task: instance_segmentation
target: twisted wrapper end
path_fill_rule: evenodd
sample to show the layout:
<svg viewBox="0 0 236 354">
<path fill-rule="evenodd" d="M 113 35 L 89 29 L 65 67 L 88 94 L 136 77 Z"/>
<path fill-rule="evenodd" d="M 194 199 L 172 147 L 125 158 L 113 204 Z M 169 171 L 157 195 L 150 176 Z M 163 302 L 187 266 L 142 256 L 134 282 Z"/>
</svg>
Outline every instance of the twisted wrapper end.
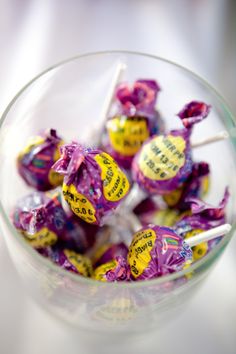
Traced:
<svg viewBox="0 0 236 354">
<path fill-rule="evenodd" d="M 196 101 L 191 101 L 183 107 L 183 108 L 177 115 L 182 121 L 183 124 L 186 129 L 191 129 L 196 123 L 200 122 L 207 117 L 210 112 L 211 106 L 206 104 L 207 103 Z"/>
<path fill-rule="evenodd" d="M 206 203 L 203 201 L 199 199 L 195 198 L 188 198 L 185 200 L 191 204 L 191 210 L 194 215 L 199 214 L 207 218 L 213 219 L 211 220 L 225 219 L 225 208 L 228 202 L 229 197 L 230 195 L 228 187 L 226 187 L 223 198 L 222 199 L 218 207 L 215 207 L 210 204 Z"/>
<path fill-rule="evenodd" d="M 60 158 L 51 168 L 60 174 L 61 174 L 65 176 L 65 183 L 68 185 L 72 183 L 82 163 L 84 162 L 86 153 L 85 149 L 82 146 L 75 142 L 72 142 L 74 143 L 63 145 L 60 149 L 61 156 Z"/>
<path fill-rule="evenodd" d="M 119 111 L 120 110 L 119 114 L 123 114 L 129 116 L 129 117 L 136 116 L 152 117 L 155 113 L 155 106 L 158 92 L 161 90 L 159 84 L 154 80 L 137 80 L 131 87 L 125 83 L 119 84 L 116 93 L 116 98 L 120 105 Z"/>
</svg>

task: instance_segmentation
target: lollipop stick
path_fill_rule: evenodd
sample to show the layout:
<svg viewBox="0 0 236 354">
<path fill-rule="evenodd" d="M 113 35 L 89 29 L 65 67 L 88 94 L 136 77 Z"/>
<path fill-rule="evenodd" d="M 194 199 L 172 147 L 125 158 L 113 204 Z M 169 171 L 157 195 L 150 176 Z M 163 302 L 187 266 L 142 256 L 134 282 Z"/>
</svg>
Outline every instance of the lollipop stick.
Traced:
<svg viewBox="0 0 236 354">
<path fill-rule="evenodd" d="M 228 132 L 223 130 L 215 135 L 205 139 L 199 141 L 191 144 L 191 147 L 194 148 L 195 148 L 207 145 L 208 144 L 212 144 L 210 143 L 217 142 L 223 140 L 228 139 L 229 135 Z"/>
<path fill-rule="evenodd" d="M 206 242 L 213 239 L 224 235 L 230 231 L 231 229 L 231 225 L 229 224 L 223 224 L 223 225 L 213 228 L 204 232 L 198 234 L 185 240 L 186 243 L 191 247 L 195 246 L 203 242 Z"/>
</svg>

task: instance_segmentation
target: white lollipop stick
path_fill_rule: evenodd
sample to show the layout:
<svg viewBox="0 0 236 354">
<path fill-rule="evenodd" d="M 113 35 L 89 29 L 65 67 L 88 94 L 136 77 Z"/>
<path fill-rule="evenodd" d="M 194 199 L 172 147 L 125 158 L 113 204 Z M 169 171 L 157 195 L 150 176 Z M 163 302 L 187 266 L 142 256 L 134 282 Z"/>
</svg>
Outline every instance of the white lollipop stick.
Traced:
<svg viewBox="0 0 236 354">
<path fill-rule="evenodd" d="M 223 224 L 223 225 L 216 227 L 198 234 L 185 240 L 186 243 L 191 247 L 195 246 L 203 242 L 206 242 L 218 237 L 222 236 L 228 233 L 231 229 L 231 225 L 229 224 Z"/>
<path fill-rule="evenodd" d="M 123 62 L 119 62 L 117 65 L 109 90 L 105 99 L 104 104 L 102 109 L 100 122 L 101 126 L 103 126 L 106 120 L 113 100 L 116 87 L 119 82 L 120 82 L 124 72 L 125 71 L 127 66 Z"/>
<path fill-rule="evenodd" d="M 194 148 L 200 147 L 203 146 L 210 144 L 214 142 L 216 142 L 230 138 L 228 132 L 223 130 L 215 135 L 205 139 L 199 141 L 191 144 L 191 147 Z"/>
</svg>

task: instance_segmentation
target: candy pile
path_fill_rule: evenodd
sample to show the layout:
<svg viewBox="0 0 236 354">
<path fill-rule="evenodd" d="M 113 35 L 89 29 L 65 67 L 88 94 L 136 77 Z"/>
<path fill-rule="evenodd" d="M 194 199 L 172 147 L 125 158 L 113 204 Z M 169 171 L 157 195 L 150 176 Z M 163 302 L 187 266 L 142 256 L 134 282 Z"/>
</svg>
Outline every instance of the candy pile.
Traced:
<svg viewBox="0 0 236 354">
<path fill-rule="evenodd" d="M 75 141 L 66 144 L 54 129 L 47 130 L 32 138 L 19 154 L 17 158 L 18 173 L 33 191 L 19 201 L 12 212 L 11 218 L 15 227 L 26 241 L 38 252 L 62 268 L 80 275 L 104 282 L 123 281 L 137 281 L 151 279 L 182 270 L 193 262 L 204 256 L 220 241 L 220 237 L 190 247 L 188 243 L 193 244 L 189 240 L 204 231 L 223 225 L 226 221 L 225 210 L 229 197 L 228 188 L 217 208 L 202 201 L 209 189 L 210 167 L 206 161 L 194 161 L 192 155 L 191 136 L 194 125 L 207 118 L 211 107 L 203 102 L 193 101 L 185 105 L 178 115 L 182 125 L 182 129 L 166 131 L 164 120 L 156 107 L 161 86 L 154 80 L 138 80 L 132 85 L 122 83 L 117 86 L 112 104 L 111 114 L 106 117 L 98 146 L 94 147 L 85 146 Z M 127 197 L 137 188 L 135 205 L 129 204 Z"/>
</svg>

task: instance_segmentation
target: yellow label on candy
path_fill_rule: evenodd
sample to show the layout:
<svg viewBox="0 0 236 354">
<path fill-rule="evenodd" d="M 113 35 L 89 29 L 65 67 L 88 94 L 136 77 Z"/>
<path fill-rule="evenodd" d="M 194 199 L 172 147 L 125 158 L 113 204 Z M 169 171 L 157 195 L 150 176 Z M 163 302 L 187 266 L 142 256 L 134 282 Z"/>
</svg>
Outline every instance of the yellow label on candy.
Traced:
<svg viewBox="0 0 236 354">
<path fill-rule="evenodd" d="M 52 169 L 49 170 L 48 179 L 51 185 L 56 187 L 57 186 L 61 185 L 63 181 L 63 176 L 56 172 Z"/>
<path fill-rule="evenodd" d="M 141 151 L 138 161 L 138 164 L 140 169 L 144 175 L 146 177 L 153 180 L 161 180 L 161 181 L 170 179 L 176 176 L 178 172 L 185 162 L 185 156 L 184 152 L 186 147 L 186 143 L 184 139 L 179 136 L 177 137 L 170 135 L 166 136 L 158 136 L 144 146 Z"/>
<path fill-rule="evenodd" d="M 112 245 L 111 243 L 107 243 L 109 244 L 104 244 L 102 245 L 97 249 L 92 257 L 93 264 L 95 264 L 104 254 Z"/>
<path fill-rule="evenodd" d="M 43 228 L 33 235 L 25 232 L 23 233 L 26 239 L 31 245 L 32 247 L 37 248 L 41 248 L 53 245 L 54 244 L 57 242 L 57 235 L 46 227 L 43 227 Z"/>
<path fill-rule="evenodd" d="M 210 180 L 209 175 L 202 177 L 201 184 L 201 196 L 203 197 L 208 193 L 210 186 Z"/>
<path fill-rule="evenodd" d="M 18 157 L 20 159 L 25 155 L 29 153 L 30 153 L 33 148 L 42 144 L 46 141 L 45 140 L 43 137 L 39 136 L 34 136 L 29 139 L 26 146 L 20 153 Z"/>
<path fill-rule="evenodd" d="M 145 140 L 149 137 L 149 133 L 146 119 L 141 117 L 133 118 L 128 118 L 124 116 L 116 117 L 112 119 L 107 122 L 107 128 L 109 136 L 110 142 L 114 150 L 121 154 L 125 156 L 131 156 L 135 155 L 142 145 Z"/>
<path fill-rule="evenodd" d="M 89 258 L 79 254 L 73 251 L 66 249 L 65 248 L 64 252 L 69 262 L 77 269 L 78 273 L 86 277 L 90 277 L 92 274 L 92 266 L 91 262 Z"/>
<path fill-rule="evenodd" d="M 183 192 L 183 187 L 179 187 L 179 188 L 169 193 L 164 195 L 163 198 L 165 202 L 166 202 L 169 207 L 172 207 L 176 205 L 179 201 Z"/>
<path fill-rule="evenodd" d="M 74 213 L 83 220 L 88 223 L 95 223 L 96 221 L 95 213 L 96 213 L 95 209 L 90 201 L 83 195 L 77 192 L 76 187 L 72 184 L 68 186 L 64 183 L 63 184 L 62 189 L 63 195 L 65 199 Z"/>
<path fill-rule="evenodd" d="M 153 229 L 146 229 L 136 233 L 133 238 L 133 240 L 130 246 L 128 256 L 128 260 L 130 267 L 132 276 L 135 278 L 139 277 L 147 267 L 150 261 L 151 261 L 151 257 L 150 253 L 153 249 L 156 238 L 156 235 Z"/>
<path fill-rule="evenodd" d="M 94 159 L 97 163 L 101 169 L 101 178 L 103 182 L 103 193 L 106 200 L 114 202 L 118 201 L 124 197 L 128 193 L 129 189 L 129 182 L 126 176 L 116 163 L 111 156 L 106 153 L 102 153 L 96 155 Z"/>
<path fill-rule="evenodd" d="M 207 253 L 208 249 L 208 243 L 206 242 L 204 242 L 197 245 L 192 248 L 193 254 L 193 261 L 195 261 L 203 257 Z M 196 235 L 204 231 L 201 229 L 195 229 L 191 231 L 190 231 L 185 234 L 185 239 L 187 239 Z"/>
<path fill-rule="evenodd" d="M 96 268 L 93 274 L 93 279 L 98 280 L 104 282 L 108 281 L 107 280 L 105 276 L 107 272 L 116 268 L 117 264 L 118 264 L 116 260 L 112 260 Z"/>
</svg>

